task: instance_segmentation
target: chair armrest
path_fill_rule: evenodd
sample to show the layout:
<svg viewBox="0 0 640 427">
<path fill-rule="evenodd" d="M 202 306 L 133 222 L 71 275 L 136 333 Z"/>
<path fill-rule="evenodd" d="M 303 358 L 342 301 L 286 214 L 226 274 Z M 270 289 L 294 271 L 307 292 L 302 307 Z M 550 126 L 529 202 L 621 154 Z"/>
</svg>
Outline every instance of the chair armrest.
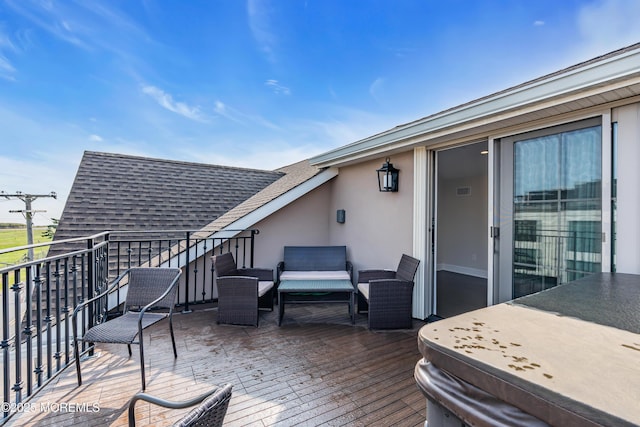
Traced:
<svg viewBox="0 0 640 427">
<path fill-rule="evenodd" d="M 117 287 L 118 287 L 120 282 L 125 276 L 129 274 L 130 268 L 121 273 L 118 277 L 112 281 L 111 285 L 104 291 L 98 295 L 91 298 L 78 304 L 75 308 L 72 314 L 71 322 L 74 339 L 78 338 L 78 332 L 77 317 L 79 312 L 83 310 L 89 304 L 103 297 L 113 291 Z"/>
<path fill-rule="evenodd" d="M 129 402 L 128 413 L 128 420 L 129 426 L 135 427 L 135 405 L 139 400 L 151 403 L 163 407 L 171 409 L 182 409 L 194 406 L 202 402 L 209 397 L 219 392 L 221 401 L 228 400 L 231 396 L 232 384 L 226 384 L 220 387 L 216 387 L 201 395 L 186 401 L 171 401 L 159 398 L 143 392 L 136 393 Z"/>
<path fill-rule="evenodd" d="M 273 273 L 273 269 L 259 268 L 242 268 L 237 270 L 237 274 L 235 275 L 242 276 L 246 276 L 257 277 L 259 281 L 273 281 L 274 279 Z"/>
<path fill-rule="evenodd" d="M 410 298 L 412 294 L 414 283 L 412 282 L 399 279 L 380 279 L 378 280 L 373 280 L 369 282 L 369 304 L 371 305 L 377 298 L 398 300 L 408 296 Z"/>
<path fill-rule="evenodd" d="M 118 286 L 120 281 L 128 274 L 130 270 L 128 269 L 121 273 L 118 277 L 112 281 L 111 285 L 104 291 L 98 295 L 93 297 L 78 304 L 74 310 L 72 314 L 72 318 L 76 317 L 78 312 L 82 310 L 85 306 L 92 302 L 93 302 L 111 292 Z"/>
<path fill-rule="evenodd" d="M 280 281 L 280 276 L 283 271 L 284 271 L 285 267 L 284 261 L 282 261 L 277 264 L 276 275 L 276 282 L 279 283 Z"/>
<path fill-rule="evenodd" d="M 179 279 L 181 275 L 180 271 L 173 280 L 172 282 L 162 294 L 154 300 L 142 308 L 139 313 L 138 321 L 140 334 L 142 330 L 142 320 L 144 315 L 146 311 L 155 306 L 170 293 L 177 284 Z M 172 305 L 170 308 L 170 313 L 174 310 Z"/>
<path fill-rule="evenodd" d="M 257 311 L 258 297 L 258 279 L 254 276 L 225 276 L 218 278 L 216 283 L 218 291 L 219 304 L 221 299 L 234 300 L 255 301 L 256 309 Z"/>
<path fill-rule="evenodd" d="M 396 275 L 396 272 L 392 270 L 374 269 L 367 270 L 360 270 L 358 273 L 358 283 L 366 283 L 372 280 L 387 279 L 395 279 Z"/>
</svg>

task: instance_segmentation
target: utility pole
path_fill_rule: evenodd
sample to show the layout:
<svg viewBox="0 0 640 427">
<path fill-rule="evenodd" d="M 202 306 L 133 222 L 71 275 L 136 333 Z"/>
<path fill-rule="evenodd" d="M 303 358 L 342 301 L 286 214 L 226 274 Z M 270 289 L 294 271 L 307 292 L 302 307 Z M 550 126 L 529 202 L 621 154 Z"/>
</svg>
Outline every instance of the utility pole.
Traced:
<svg viewBox="0 0 640 427">
<path fill-rule="evenodd" d="M 33 226 L 32 219 L 34 214 L 40 212 L 46 212 L 43 210 L 32 210 L 32 202 L 38 198 L 47 197 L 51 197 L 57 200 L 57 195 L 55 191 L 48 194 L 25 194 L 17 190 L 14 194 L 8 194 L 3 191 L 0 191 L 0 196 L 2 196 L 9 200 L 13 198 L 22 200 L 25 204 L 25 210 L 10 210 L 9 213 L 22 213 L 26 219 L 27 235 L 27 245 L 33 245 Z M 28 261 L 33 261 L 34 257 L 33 248 L 28 248 Z"/>
</svg>

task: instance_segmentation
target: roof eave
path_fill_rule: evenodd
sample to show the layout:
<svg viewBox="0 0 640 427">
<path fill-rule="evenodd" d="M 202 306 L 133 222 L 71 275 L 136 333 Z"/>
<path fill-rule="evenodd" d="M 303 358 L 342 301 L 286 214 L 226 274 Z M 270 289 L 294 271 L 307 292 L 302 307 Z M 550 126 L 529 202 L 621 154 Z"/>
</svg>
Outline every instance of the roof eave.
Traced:
<svg viewBox="0 0 640 427">
<path fill-rule="evenodd" d="M 320 167 L 337 166 L 370 156 L 375 154 L 379 155 L 402 147 L 405 140 L 413 144 L 418 136 L 428 143 L 429 135 L 449 129 L 454 133 L 456 128 L 469 125 L 474 122 L 480 122 L 485 125 L 494 117 L 496 121 L 503 120 L 508 112 L 516 114 L 524 108 L 539 105 L 541 109 L 551 99 L 561 103 L 563 99 L 583 93 L 587 96 L 594 96 L 593 89 L 599 88 L 603 91 L 609 90 L 609 85 L 634 76 L 640 76 L 640 49 L 634 49 L 614 56 L 573 68 L 569 68 L 566 72 L 559 73 L 474 101 L 387 131 L 311 158 L 310 164 Z"/>
</svg>

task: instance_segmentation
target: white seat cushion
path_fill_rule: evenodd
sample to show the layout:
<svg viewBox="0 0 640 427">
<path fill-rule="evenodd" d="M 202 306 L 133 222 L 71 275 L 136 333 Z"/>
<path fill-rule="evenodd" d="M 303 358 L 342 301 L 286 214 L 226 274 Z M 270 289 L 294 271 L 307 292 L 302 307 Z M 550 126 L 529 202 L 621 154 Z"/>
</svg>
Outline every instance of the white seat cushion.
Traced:
<svg viewBox="0 0 640 427">
<path fill-rule="evenodd" d="M 365 283 L 358 283 L 358 285 L 357 287 L 360 294 L 368 301 L 369 299 L 369 282 Z"/>
<path fill-rule="evenodd" d="M 280 276 L 280 280 L 347 280 L 351 280 L 348 271 L 293 271 L 284 271 Z"/>
<path fill-rule="evenodd" d="M 274 282 L 272 281 L 259 281 L 258 284 L 258 296 L 261 297 L 267 293 L 274 286 Z"/>
</svg>

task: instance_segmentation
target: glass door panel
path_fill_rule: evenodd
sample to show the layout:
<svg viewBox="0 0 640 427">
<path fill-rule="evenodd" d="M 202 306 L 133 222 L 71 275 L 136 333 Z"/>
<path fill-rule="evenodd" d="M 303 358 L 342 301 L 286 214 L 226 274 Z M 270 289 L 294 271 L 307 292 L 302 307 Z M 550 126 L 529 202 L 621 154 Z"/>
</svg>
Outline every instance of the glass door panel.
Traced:
<svg viewBox="0 0 640 427">
<path fill-rule="evenodd" d="M 513 298 L 540 291 L 601 270 L 601 187 L 602 181 L 601 126 L 591 127 L 514 141 L 513 146 Z"/>
</svg>

